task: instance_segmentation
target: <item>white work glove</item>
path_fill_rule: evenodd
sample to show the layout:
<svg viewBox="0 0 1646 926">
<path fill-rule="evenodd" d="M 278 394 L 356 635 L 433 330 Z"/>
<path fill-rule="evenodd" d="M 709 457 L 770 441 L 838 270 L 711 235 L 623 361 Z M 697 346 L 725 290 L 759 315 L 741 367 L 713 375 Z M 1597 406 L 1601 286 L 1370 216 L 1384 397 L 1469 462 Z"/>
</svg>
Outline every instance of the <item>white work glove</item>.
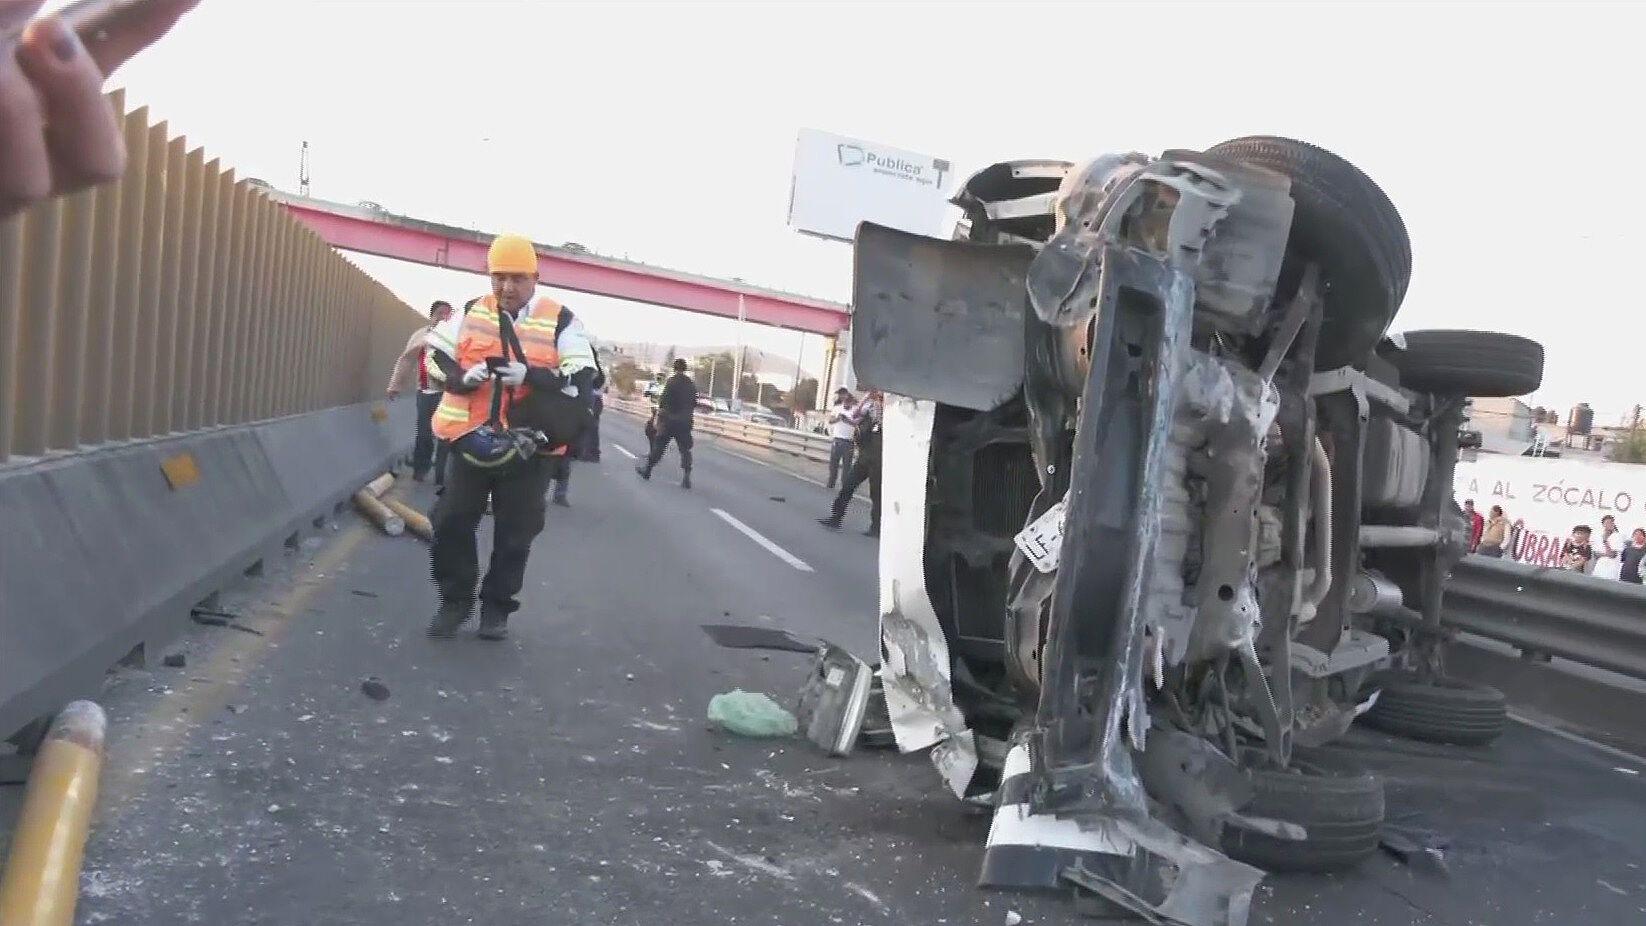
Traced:
<svg viewBox="0 0 1646 926">
<path fill-rule="evenodd" d="M 470 367 L 463 375 L 463 384 L 471 387 L 477 386 L 491 376 L 490 370 L 483 361 Z"/>
<path fill-rule="evenodd" d="M 518 361 L 512 361 L 499 369 L 498 374 L 500 382 L 507 387 L 514 387 L 519 386 L 524 382 L 527 371 L 527 365 Z"/>
</svg>

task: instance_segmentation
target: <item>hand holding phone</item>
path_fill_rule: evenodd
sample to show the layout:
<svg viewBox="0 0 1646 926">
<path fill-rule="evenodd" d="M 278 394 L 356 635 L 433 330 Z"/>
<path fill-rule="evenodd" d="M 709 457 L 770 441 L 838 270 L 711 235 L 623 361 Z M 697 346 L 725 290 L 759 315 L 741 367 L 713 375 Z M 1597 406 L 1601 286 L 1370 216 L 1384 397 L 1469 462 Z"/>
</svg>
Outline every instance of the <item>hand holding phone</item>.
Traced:
<svg viewBox="0 0 1646 926">
<path fill-rule="evenodd" d="M 44 0 L 13 0 L 0 5 L 0 138 L 0 215 L 3 219 L 34 202 L 118 177 L 125 168 L 125 151 L 120 125 L 102 90 L 103 79 L 131 57 L 162 36 L 200 0 L 83 0 L 53 15 L 31 20 Z"/>
</svg>

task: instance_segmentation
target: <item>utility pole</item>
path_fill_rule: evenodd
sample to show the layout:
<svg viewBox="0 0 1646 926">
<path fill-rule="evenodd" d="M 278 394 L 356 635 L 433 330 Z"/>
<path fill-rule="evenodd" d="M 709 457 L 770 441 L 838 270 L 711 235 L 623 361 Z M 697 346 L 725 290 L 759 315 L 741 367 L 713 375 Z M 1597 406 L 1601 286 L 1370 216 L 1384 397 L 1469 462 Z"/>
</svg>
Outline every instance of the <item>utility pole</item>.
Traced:
<svg viewBox="0 0 1646 926">
<path fill-rule="evenodd" d="M 793 394 L 798 388 L 801 378 L 803 372 L 802 367 L 802 360 L 805 344 L 805 332 L 799 332 L 799 344 L 797 350 L 796 364 L 791 391 L 791 407 L 793 404 Z"/>
<path fill-rule="evenodd" d="M 744 359 L 744 326 L 746 318 L 746 310 L 744 293 L 738 292 L 738 349 L 734 358 L 733 383 L 731 393 L 731 407 L 736 411 L 741 404 L 740 396 L 741 382 Z"/>
<path fill-rule="evenodd" d="M 300 155 L 299 186 L 299 191 L 301 195 L 306 197 L 310 195 L 309 145 L 305 139 L 301 144 Z"/>
</svg>

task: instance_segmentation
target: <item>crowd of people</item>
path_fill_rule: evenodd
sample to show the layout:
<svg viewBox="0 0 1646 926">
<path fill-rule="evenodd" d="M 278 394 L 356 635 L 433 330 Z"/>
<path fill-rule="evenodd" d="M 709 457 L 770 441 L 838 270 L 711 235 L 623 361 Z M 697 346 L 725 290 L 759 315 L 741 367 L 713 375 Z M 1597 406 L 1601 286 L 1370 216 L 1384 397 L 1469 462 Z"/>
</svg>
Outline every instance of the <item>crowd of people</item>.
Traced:
<svg viewBox="0 0 1646 926">
<path fill-rule="evenodd" d="M 1561 547 L 1558 564 L 1562 569 L 1638 585 L 1643 583 L 1643 562 L 1646 558 L 1646 528 L 1635 527 L 1625 541 L 1613 514 L 1601 517 L 1599 537 L 1589 524 L 1576 525 Z M 1513 537 L 1520 527 L 1511 523 L 1500 506 L 1493 504 L 1487 517 L 1477 510 L 1473 498 L 1464 502 L 1463 509 L 1470 522 L 1469 551 L 1497 559 L 1513 548 Z"/>
</svg>

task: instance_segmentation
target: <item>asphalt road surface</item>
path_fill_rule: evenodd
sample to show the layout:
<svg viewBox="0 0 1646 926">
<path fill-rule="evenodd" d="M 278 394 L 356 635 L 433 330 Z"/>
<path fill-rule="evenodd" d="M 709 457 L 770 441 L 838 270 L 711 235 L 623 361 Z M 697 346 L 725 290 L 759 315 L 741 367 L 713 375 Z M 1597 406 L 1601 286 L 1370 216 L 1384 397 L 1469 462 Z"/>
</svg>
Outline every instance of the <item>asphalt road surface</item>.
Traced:
<svg viewBox="0 0 1646 926">
<path fill-rule="evenodd" d="M 844 534 L 816 526 L 829 498 L 821 486 L 701 442 L 694 491 L 681 490 L 673 450 L 649 484 L 631 472 L 643 444 L 635 421 L 608 414 L 604 462 L 575 469 L 571 510 L 554 509 L 532 556 L 523 609 L 507 642 L 429 641 L 421 633 L 434 605 L 422 543 L 379 535 L 353 517 L 224 601 L 264 635 L 199 627 L 179 644 L 188 665 L 118 671 L 104 699 L 112 717 L 108 766 L 84 870 L 80 922 L 131 924 L 807 924 L 1004 924 L 1013 911 L 1029 924 L 1076 921 L 1066 897 L 985 893 L 973 887 L 987 823 L 949 800 L 925 758 L 873 752 L 832 760 L 802 740 L 750 741 L 707 729 L 708 698 L 739 686 L 790 701 L 808 665 L 804 656 L 720 649 L 699 630 L 703 623 L 745 623 L 825 637 L 865 655 L 875 651 L 875 551 L 859 509 Z M 1642 923 L 1646 913 L 1646 769 L 1630 759 L 1519 726 L 1487 751 L 1426 747 L 1356 731 L 1348 744 L 1387 777 L 1391 819 L 1441 836 L 1449 873 L 1413 869 L 1381 855 L 1350 875 L 1269 878 L 1260 890 L 1251 922 L 1295 924 Z M 361 693 L 368 677 L 388 687 L 385 701 Z M 433 493 L 418 485 L 408 498 L 426 507 Z"/>
</svg>

